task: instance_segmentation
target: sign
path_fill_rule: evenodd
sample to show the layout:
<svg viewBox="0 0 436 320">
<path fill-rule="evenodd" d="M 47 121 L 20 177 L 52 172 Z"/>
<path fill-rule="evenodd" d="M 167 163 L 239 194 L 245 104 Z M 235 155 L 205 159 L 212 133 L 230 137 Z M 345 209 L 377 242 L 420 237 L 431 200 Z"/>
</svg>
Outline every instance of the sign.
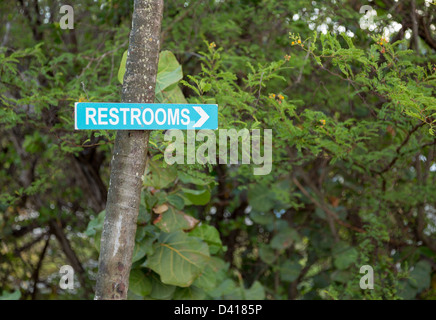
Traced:
<svg viewBox="0 0 436 320">
<path fill-rule="evenodd" d="M 151 104 L 143 103 L 101 103 L 75 102 L 75 129 L 80 130 L 94 130 L 98 129 L 115 130 L 156 130 L 179 129 L 212 129 L 214 130 L 218 128 L 218 106 L 215 104 L 163 104 L 155 103 Z"/>
</svg>

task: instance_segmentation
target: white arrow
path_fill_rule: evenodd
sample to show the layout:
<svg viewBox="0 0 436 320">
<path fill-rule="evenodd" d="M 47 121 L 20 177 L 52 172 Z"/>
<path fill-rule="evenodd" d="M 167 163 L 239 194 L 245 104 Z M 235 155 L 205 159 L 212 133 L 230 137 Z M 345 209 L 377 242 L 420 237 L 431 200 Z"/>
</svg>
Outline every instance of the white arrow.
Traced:
<svg viewBox="0 0 436 320">
<path fill-rule="evenodd" d="M 195 106 L 193 107 L 196 111 L 201 117 L 193 126 L 195 128 L 197 128 L 203 126 L 203 125 L 209 118 L 209 116 L 201 107 Z"/>
</svg>

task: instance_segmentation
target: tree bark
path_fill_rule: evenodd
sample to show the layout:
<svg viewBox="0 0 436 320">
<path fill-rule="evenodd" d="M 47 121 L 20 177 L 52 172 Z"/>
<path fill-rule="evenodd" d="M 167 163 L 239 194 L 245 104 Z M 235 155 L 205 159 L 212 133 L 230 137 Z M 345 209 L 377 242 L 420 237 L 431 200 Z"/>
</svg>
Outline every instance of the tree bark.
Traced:
<svg viewBox="0 0 436 320">
<path fill-rule="evenodd" d="M 135 241 L 136 225 L 139 208 L 142 183 L 148 146 L 149 131 L 118 131 L 111 164 L 111 172 L 105 218 L 102 235 L 95 299 L 106 299 L 117 300 L 126 299 L 128 290 L 130 272 Z M 163 0 L 135 0 L 131 33 L 122 93 L 122 101 L 130 103 L 153 103 L 155 96 L 155 87 L 158 65 L 160 42 L 160 33 L 163 9 Z"/>
</svg>

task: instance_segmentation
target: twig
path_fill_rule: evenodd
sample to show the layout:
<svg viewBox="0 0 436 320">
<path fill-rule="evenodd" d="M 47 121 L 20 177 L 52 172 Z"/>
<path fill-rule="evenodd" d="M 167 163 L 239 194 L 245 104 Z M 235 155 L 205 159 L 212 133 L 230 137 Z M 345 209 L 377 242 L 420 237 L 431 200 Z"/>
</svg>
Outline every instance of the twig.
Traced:
<svg viewBox="0 0 436 320">
<path fill-rule="evenodd" d="M 414 132 L 416 131 L 425 124 L 425 122 L 421 122 L 421 123 L 417 125 L 410 131 L 409 132 L 406 138 L 401 144 L 401 145 L 397 147 L 396 151 L 396 155 L 397 154 L 385 168 L 379 172 L 376 173 L 381 174 L 382 174 L 390 169 L 396 162 L 399 158 L 401 149 L 405 146 Z"/>
<path fill-rule="evenodd" d="M 312 197 L 309 193 L 294 176 L 292 179 L 295 184 L 302 193 L 307 197 L 317 206 L 325 212 L 330 216 L 339 224 L 343 226 L 353 230 L 360 233 L 366 233 L 363 229 L 353 226 L 343 221 L 338 217 L 336 213 L 331 210 L 326 206 L 321 204 L 319 201 Z"/>
<path fill-rule="evenodd" d="M 303 62 L 303 64 L 301 68 L 297 79 L 295 83 L 296 84 L 298 84 L 301 80 L 304 68 L 306 64 L 306 60 L 307 61 L 310 54 L 310 49 L 311 41 L 309 41 L 308 46 L 309 50 L 308 50 Z"/>
<path fill-rule="evenodd" d="M 39 260 L 37 265 L 34 271 L 33 276 L 33 283 L 32 300 L 35 300 L 37 292 L 37 284 L 39 281 L 39 276 L 40 270 L 42 266 L 42 262 L 46 253 L 49 244 L 50 238 L 51 237 L 48 237 L 39 257 Z"/>
<path fill-rule="evenodd" d="M 411 3 L 411 8 L 412 28 L 413 32 L 412 36 L 414 47 L 416 52 L 419 53 L 419 39 L 418 28 L 418 24 L 416 16 L 416 4 L 415 0 L 412 0 Z"/>
</svg>

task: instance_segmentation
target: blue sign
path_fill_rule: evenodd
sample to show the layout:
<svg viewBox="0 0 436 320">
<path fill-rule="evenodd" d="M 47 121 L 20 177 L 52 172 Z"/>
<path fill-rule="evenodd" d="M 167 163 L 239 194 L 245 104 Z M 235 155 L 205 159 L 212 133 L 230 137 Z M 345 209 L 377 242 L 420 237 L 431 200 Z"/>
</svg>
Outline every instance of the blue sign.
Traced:
<svg viewBox="0 0 436 320">
<path fill-rule="evenodd" d="M 98 129 L 117 130 L 155 130 L 178 129 L 212 129 L 214 130 L 218 128 L 218 106 L 215 104 L 170 104 L 122 103 L 101 103 L 75 102 L 75 129 L 82 130 L 94 130 Z"/>
</svg>

